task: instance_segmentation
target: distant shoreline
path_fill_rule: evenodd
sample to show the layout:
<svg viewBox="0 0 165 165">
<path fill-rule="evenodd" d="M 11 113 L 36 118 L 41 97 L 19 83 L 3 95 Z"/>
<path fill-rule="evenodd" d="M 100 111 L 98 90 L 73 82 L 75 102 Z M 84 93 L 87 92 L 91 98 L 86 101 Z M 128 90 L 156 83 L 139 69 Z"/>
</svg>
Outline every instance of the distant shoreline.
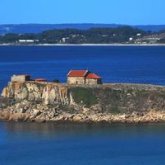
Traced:
<svg viewBox="0 0 165 165">
<path fill-rule="evenodd" d="M 128 47 L 126 46 L 137 46 L 141 47 L 141 46 L 143 47 L 152 46 L 150 47 L 154 46 L 152 47 L 159 46 L 165 46 L 165 44 L 0 44 L 0 46 L 92 46 L 90 47 L 95 46 L 113 46 L 115 47 L 120 46 L 118 47 L 123 46 L 124 48 L 124 46 Z"/>
</svg>

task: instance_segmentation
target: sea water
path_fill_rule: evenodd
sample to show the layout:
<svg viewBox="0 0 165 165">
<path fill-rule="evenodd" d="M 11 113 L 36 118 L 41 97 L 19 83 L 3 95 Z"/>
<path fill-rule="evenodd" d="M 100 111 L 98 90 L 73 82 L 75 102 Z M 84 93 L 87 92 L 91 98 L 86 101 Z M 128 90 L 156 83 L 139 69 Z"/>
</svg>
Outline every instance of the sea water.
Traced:
<svg viewBox="0 0 165 165">
<path fill-rule="evenodd" d="M 124 165 L 161 165 L 165 164 L 165 124 L 146 124 L 142 125 L 110 124 L 101 124 L 93 125 L 89 124 L 43 123 L 26 123 L 0 122 L 0 165 L 27 165 L 31 164 L 40 165 Z M 63 46 L 21 46 L 17 47 L 7 46 L 0 46 L 0 91 L 8 82 L 12 74 L 30 74 L 34 78 L 42 77 L 51 81 L 55 79 L 65 82 L 67 73 L 70 69 L 88 69 L 102 76 L 104 82 L 116 83 L 140 83 L 161 85 L 165 85 L 165 47 L 158 46 L 156 47 L 123 47 L 101 46 Z"/>
<path fill-rule="evenodd" d="M 49 46 L 0 46 L 0 89 L 7 84 L 10 79 L 11 75 L 16 74 L 30 74 L 34 78 L 45 78 L 51 81 L 57 79 L 62 82 L 66 82 L 66 78 L 67 74 L 70 69 L 87 69 L 98 74 L 103 78 L 103 82 L 117 83 L 135 83 L 154 84 L 165 85 L 165 47 L 161 46 L 114 46 Z"/>
<path fill-rule="evenodd" d="M 115 124 L 97 124 L 93 125 L 89 124 L 73 124 L 39 123 L 18 123 L 2 122 L 0 125 L 0 165 L 27 165 L 31 164 L 40 165 L 112 165 L 165 165 L 165 124 L 151 124 L 137 125 Z"/>
</svg>

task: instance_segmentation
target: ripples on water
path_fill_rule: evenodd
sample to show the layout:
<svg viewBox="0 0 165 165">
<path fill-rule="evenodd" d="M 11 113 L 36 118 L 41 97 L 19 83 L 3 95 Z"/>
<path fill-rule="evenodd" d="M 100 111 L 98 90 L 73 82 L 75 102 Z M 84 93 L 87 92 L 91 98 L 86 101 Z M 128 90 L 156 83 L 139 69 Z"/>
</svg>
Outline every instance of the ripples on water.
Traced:
<svg viewBox="0 0 165 165">
<path fill-rule="evenodd" d="M 44 123 L 40 124 L 32 123 L 0 123 L 1 132 L 0 135 L 0 161 L 2 165 L 7 165 L 11 164 L 22 165 L 34 164 L 38 165 L 57 164 L 83 165 L 90 164 L 94 165 L 109 164 L 122 164 L 126 165 L 131 164 L 137 165 L 146 164 L 154 165 L 156 164 L 161 165 L 165 163 L 164 155 L 165 157 L 165 124 L 156 124 L 132 125 L 112 124 L 114 125 L 100 124 L 93 125 L 89 124 L 66 124 Z"/>
</svg>

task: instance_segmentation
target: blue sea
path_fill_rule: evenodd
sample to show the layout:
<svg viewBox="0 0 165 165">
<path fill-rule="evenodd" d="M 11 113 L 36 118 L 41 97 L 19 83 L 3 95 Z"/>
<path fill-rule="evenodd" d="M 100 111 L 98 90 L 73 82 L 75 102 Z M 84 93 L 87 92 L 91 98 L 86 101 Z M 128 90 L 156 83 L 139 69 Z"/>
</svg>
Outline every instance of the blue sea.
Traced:
<svg viewBox="0 0 165 165">
<path fill-rule="evenodd" d="M 27 165 L 31 164 L 40 165 L 165 165 L 165 124 L 146 124 L 142 125 L 110 124 L 98 124 L 94 125 L 90 124 L 48 123 L 26 123 L 0 122 L 0 165 Z M 42 77 L 51 81 L 55 79 L 65 82 L 67 72 L 71 69 L 88 69 L 99 74 L 103 78 L 103 82 L 110 83 L 118 82 L 119 83 L 139 83 L 148 84 L 165 85 L 165 47 L 159 46 L 154 47 L 146 46 L 135 46 L 131 47 L 127 46 L 78 46 L 21 46 L 17 47 L 11 46 L 0 46 L 0 91 L 8 82 L 12 74 L 30 74 L 34 78 Z"/>
<path fill-rule="evenodd" d="M 139 47 L 137 46 L 115 46 L 117 47 L 109 46 L 35 46 L 18 46 L 20 47 L 0 46 L 0 90 L 9 80 L 11 75 L 16 74 L 30 74 L 34 78 L 42 77 L 51 80 L 57 79 L 65 83 L 67 72 L 71 69 L 89 69 L 90 71 L 98 73 L 103 79 L 103 82 L 136 83 L 144 83 L 165 85 L 165 47 L 157 46 L 156 47 L 144 46 Z"/>
<path fill-rule="evenodd" d="M 100 124 L 96 125 L 84 124 L 79 125 L 77 124 L 73 124 L 35 123 L 8 123 L 2 122 L 0 125 L 0 165 L 71 165 L 165 165 L 165 124 L 156 124 L 134 125 L 122 125 L 118 124 L 108 125 Z"/>
</svg>

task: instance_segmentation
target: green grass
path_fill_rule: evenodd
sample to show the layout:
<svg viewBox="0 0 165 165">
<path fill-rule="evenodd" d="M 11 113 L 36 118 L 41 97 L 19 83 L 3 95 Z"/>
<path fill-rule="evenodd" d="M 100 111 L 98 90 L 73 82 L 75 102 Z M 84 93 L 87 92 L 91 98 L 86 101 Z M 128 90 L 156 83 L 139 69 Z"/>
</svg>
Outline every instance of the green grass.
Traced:
<svg viewBox="0 0 165 165">
<path fill-rule="evenodd" d="M 77 104 L 82 104 L 87 106 L 85 107 L 91 107 L 93 105 L 97 104 L 97 99 L 92 90 L 93 89 L 88 88 L 88 89 L 80 87 L 76 87 L 78 88 L 74 88 L 70 89 L 74 100 Z"/>
</svg>

